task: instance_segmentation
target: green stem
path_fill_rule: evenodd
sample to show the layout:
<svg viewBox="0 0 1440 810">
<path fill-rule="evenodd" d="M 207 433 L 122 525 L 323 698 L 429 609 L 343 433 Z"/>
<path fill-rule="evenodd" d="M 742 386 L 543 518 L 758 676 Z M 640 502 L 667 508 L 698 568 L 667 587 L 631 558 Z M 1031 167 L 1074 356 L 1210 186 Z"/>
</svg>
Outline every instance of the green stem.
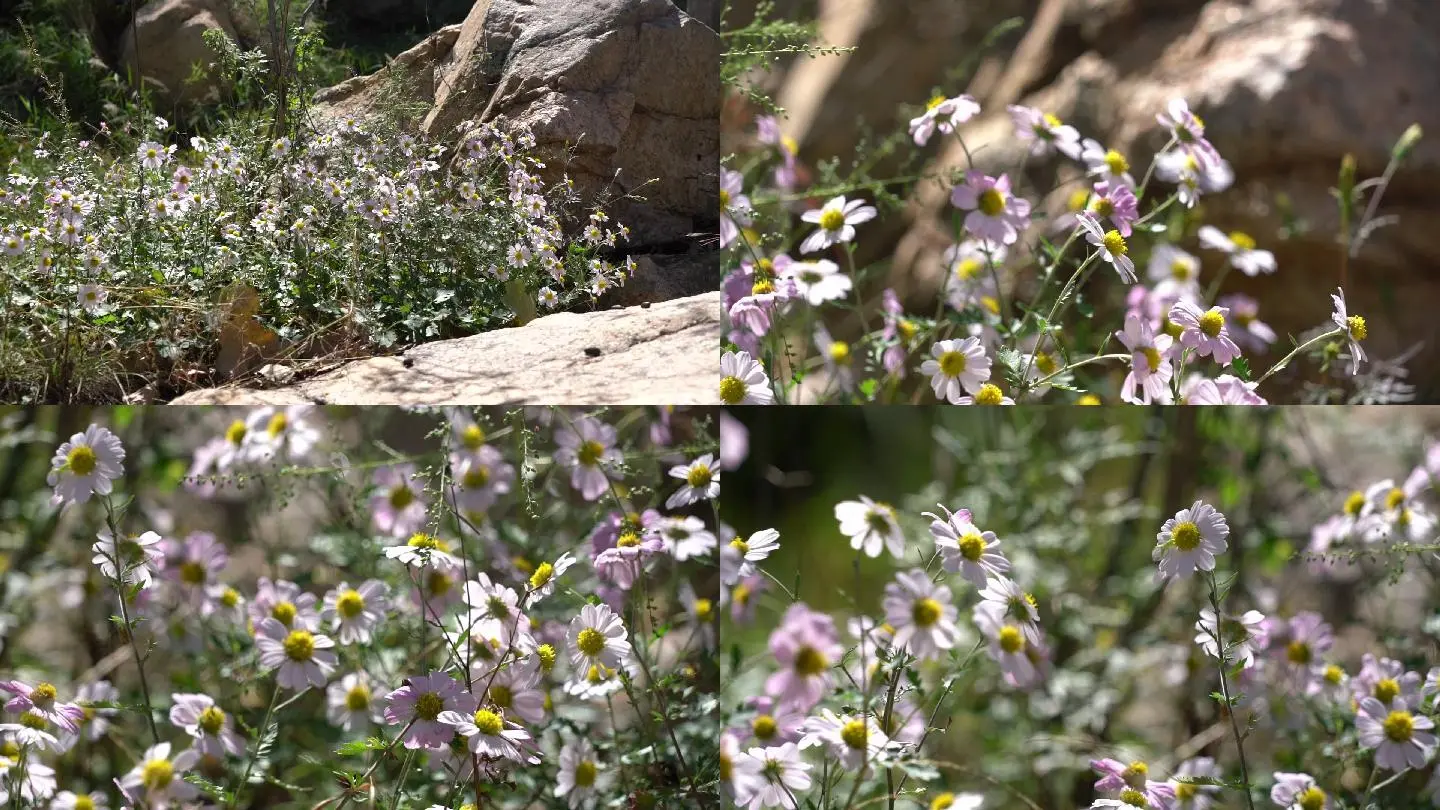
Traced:
<svg viewBox="0 0 1440 810">
<path fill-rule="evenodd" d="M 247 764 L 243 775 L 235 790 L 227 807 L 233 810 L 238 805 L 240 797 L 249 779 L 255 760 L 258 756 L 260 746 L 262 745 L 278 702 L 278 698 L 281 687 L 277 679 L 268 708 L 258 732 L 255 749 L 247 758 Z"/>
<path fill-rule="evenodd" d="M 1298 346 L 1278 362 L 1255 382 L 1256 387 L 1271 376 L 1286 366 L 1288 362 L 1307 348 L 1319 342 L 1343 335 L 1346 331 L 1342 328 L 1337 328 L 1320 335 Z"/>
</svg>

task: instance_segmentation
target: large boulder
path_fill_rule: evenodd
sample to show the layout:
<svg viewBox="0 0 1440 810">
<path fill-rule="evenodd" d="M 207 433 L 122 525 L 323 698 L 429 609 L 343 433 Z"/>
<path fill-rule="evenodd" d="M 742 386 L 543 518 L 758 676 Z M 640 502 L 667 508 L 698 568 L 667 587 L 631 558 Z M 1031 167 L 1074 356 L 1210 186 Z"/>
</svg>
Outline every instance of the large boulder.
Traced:
<svg viewBox="0 0 1440 810">
<path fill-rule="evenodd" d="M 300 383 L 266 390 L 233 387 L 199 390 L 183 395 L 172 404 L 270 404 L 312 402 L 347 405 L 532 404 L 718 404 L 716 361 L 719 338 L 719 291 L 653 305 L 590 313 L 560 313 L 539 318 L 528 325 L 421 345 L 398 356 L 359 360 Z"/>
<path fill-rule="evenodd" d="M 668 0 L 478 0 L 457 33 L 442 32 L 409 52 L 407 69 L 420 78 L 417 96 L 430 107 L 420 124 L 429 135 L 458 142 L 470 133 L 456 130 L 464 120 L 533 130 L 552 177 L 567 171 L 587 199 L 616 198 L 609 210 L 631 228 L 630 250 L 695 244 L 694 234 L 714 234 L 718 229 L 719 38 L 716 32 L 682 12 Z M 315 112 L 320 118 L 375 115 L 386 70 L 319 93 Z"/>
<path fill-rule="evenodd" d="M 219 87 L 217 76 L 209 75 L 199 82 L 189 82 L 194 65 L 208 66 L 217 56 L 203 38 L 205 31 L 217 30 L 234 40 L 238 38 L 227 0 L 152 0 L 137 11 L 133 24 L 127 26 L 120 40 L 120 68 L 130 76 L 143 76 L 147 84 L 167 102 L 177 104 L 212 99 Z"/>
</svg>

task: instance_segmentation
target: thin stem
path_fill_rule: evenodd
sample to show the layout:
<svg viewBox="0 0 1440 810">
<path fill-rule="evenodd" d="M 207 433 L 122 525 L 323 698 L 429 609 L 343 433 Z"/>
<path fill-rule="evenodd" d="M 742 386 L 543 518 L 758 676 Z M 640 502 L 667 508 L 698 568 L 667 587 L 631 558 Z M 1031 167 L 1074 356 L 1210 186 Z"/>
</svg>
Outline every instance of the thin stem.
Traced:
<svg viewBox="0 0 1440 810">
<path fill-rule="evenodd" d="M 1342 328 L 1338 328 L 1317 336 L 1298 346 L 1278 362 L 1255 382 L 1257 386 L 1272 375 L 1286 366 L 1288 362 L 1307 348 L 1319 342 L 1343 335 L 1346 331 Z"/>
<path fill-rule="evenodd" d="M 366 784 L 375 770 L 394 747 L 403 739 L 415 722 L 416 718 L 412 717 L 402 730 L 377 757 L 357 782 L 361 784 Z M 336 810 L 342 810 L 352 800 L 353 792 L 346 792 Z"/>
<path fill-rule="evenodd" d="M 1243 746 L 1243 739 L 1235 714 L 1226 672 L 1226 650 L 1220 629 L 1223 618 L 1221 602 L 1213 570 L 1208 573 L 1208 581 L 1210 588 L 1210 599 L 1215 618 L 1215 626 L 1213 634 L 1219 655 L 1219 662 L 1218 666 L 1224 710 L 1228 717 L 1235 741 L 1242 774 L 1242 781 L 1247 807 L 1251 810 L 1255 810 L 1248 772 L 1248 764 Z"/>
<path fill-rule="evenodd" d="M 414 756 L 417 749 L 407 749 L 407 754 L 402 766 L 402 770 L 391 805 L 390 810 L 394 810 L 398 807 Z"/>
<path fill-rule="evenodd" d="M 1073 296 L 1074 291 L 1083 283 L 1082 278 L 1100 255 L 1098 249 L 1082 262 L 1066 283 L 1052 305 L 1050 312 L 1046 317 L 1044 327 L 1040 332 L 1034 348 L 1030 354 L 1022 380 L 1029 376 L 1035 358 L 1044 347 L 1045 339 L 1051 336 L 1055 320 L 1063 312 L 1064 306 Z M 1034 386 L 1028 386 L 1027 391 L 1032 390 Z"/>
<path fill-rule="evenodd" d="M 146 719 L 152 734 L 154 744 L 158 745 L 160 742 L 142 659 L 135 641 L 133 627 L 129 617 L 123 579 L 125 571 L 118 553 L 118 544 L 121 538 L 110 498 L 106 496 L 104 503 L 106 510 L 106 521 L 117 550 L 116 556 L 109 561 L 114 566 L 115 576 L 112 580 L 120 603 L 121 616 L 125 632 L 136 663 L 145 708 Z"/>
<path fill-rule="evenodd" d="M 263 743 L 276 707 L 281 687 L 277 679 L 270 702 L 258 732 L 255 749 L 247 758 L 247 764 L 243 775 L 235 790 L 227 807 L 231 810 L 237 806 L 241 795 L 248 781 L 260 748 Z"/>
</svg>

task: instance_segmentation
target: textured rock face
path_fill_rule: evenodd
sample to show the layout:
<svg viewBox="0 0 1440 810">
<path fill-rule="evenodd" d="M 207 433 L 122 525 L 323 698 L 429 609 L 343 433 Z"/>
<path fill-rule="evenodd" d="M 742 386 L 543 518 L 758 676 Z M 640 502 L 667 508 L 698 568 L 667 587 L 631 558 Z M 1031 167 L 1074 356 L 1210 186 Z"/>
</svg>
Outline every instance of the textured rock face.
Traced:
<svg viewBox="0 0 1440 810">
<path fill-rule="evenodd" d="M 154 0 L 138 9 L 133 26 L 128 25 L 121 39 L 120 68 L 134 75 L 138 70 L 156 90 L 163 88 L 162 95 L 173 104 L 203 100 L 217 88 L 212 80 L 188 85 L 192 64 L 205 65 L 213 61 L 216 56 L 202 38 L 207 30 L 220 30 L 232 39 L 237 38 L 226 0 Z"/>
<path fill-rule="evenodd" d="M 696 234 L 718 231 L 718 191 L 719 37 L 714 31 L 677 9 L 669 0 L 478 0 L 457 33 L 441 32 L 408 53 L 408 67 L 421 77 L 417 91 L 432 106 L 422 125 L 432 137 L 461 139 L 467 134 L 455 130 L 466 119 L 532 129 L 554 177 L 566 170 L 589 199 L 635 193 L 646 200 L 617 199 L 609 209 L 632 229 L 631 246 L 675 245 Z M 317 96 L 320 117 L 365 116 L 373 112 L 382 74 L 346 82 Z M 567 167 L 566 149 L 574 150 Z"/>
<path fill-rule="evenodd" d="M 1440 58 L 1440 4 L 1422 0 L 1086 0 L 1070 3 L 1049 47 L 1029 64 L 1006 66 L 1032 72 L 1016 100 L 1056 113 L 1088 135 L 1127 152 L 1142 168 L 1165 140 L 1153 118 L 1171 97 L 1185 97 L 1206 122 L 1207 135 L 1234 166 L 1238 183 L 1226 193 L 1204 200 L 1205 217 L 1223 230 L 1244 229 L 1277 255 L 1280 272 L 1253 280 L 1232 274 L 1225 288 L 1259 297 L 1262 317 L 1280 332 L 1294 334 L 1328 320 L 1329 292 L 1340 283 L 1339 218 L 1331 194 L 1343 155 L 1354 154 L 1362 179 L 1383 173 L 1396 139 L 1414 122 L 1427 132 L 1386 194 L 1379 213 L 1399 220 L 1376 231 L 1349 268 L 1346 290 L 1351 309 L 1365 314 L 1371 327 L 1366 349 L 1381 357 L 1394 357 L 1423 341 L 1426 347 L 1408 364 L 1422 400 L 1440 400 L 1440 326 L 1431 302 L 1440 299 L 1440 232 L 1430 222 L 1440 200 Z M 895 252 L 892 282 L 913 306 L 932 299 L 940 281 L 939 256 L 949 241 L 941 222 L 946 210 L 944 196 L 923 192 L 910 212 L 908 233 L 902 221 L 880 224 L 869 233 L 871 259 Z M 980 169 L 1012 172 L 1021 159 L 1001 100 L 986 94 L 1004 81 L 987 81 L 982 71 L 971 88 L 946 86 L 947 92 L 976 91 L 987 112 L 962 131 Z M 924 47 L 903 50 L 892 45 L 884 52 L 886 76 L 928 69 Z M 923 94 L 889 95 L 889 82 L 868 85 L 869 106 L 879 109 L 924 102 Z M 820 106 L 854 109 L 853 85 L 833 80 Z M 1287 197 L 1307 229 L 1283 239 L 1279 195 Z M 856 143 L 794 131 L 802 146 L 811 141 L 846 157 Z M 930 169 L 964 165 L 960 148 L 944 143 Z M 963 53 L 979 43 L 974 30 L 947 44 L 951 53 Z M 1032 0 L 1016 11 L 1034 19 L 1044 3 Z M 1054 181 L 1044 167 L 1031 175 L 1032 185 Z M 1205 252 L 1207 274 L 1219 270 L 1218 257 Z M 785 81 L 811 80 L 800 65 Z M 856 1 L 874 14 L 885 3 Z M 859 65 L 842 71 L 857 76 Z"/>
<path fill-rule="evenodd" d="M 715 292 L 643 307 L 583 314 L 563 313 L 540 318 L 526 326 L 422 345 L 400 356 L 361 360 L 295 385 L 268 390 L 225 388 L 194 391 L 181 397 L 172 404 L 272 404 L 302 402 L 361 405 L 514 404 L 718 404 L 715 367 L 719 333 L 719 293 Z"/>
</svg>

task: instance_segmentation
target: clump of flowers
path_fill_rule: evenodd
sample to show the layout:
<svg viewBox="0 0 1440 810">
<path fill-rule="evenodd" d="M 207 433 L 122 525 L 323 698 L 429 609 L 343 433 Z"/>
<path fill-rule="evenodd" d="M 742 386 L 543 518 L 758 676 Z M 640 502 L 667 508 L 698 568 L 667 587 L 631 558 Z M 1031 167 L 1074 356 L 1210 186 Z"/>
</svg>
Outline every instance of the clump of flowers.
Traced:
<svg viewBox="0 0 1440 810">
<path fill-rule="evenodd" d="M 718 777 L 713 697 L 716 609 L 714 499 L 719 497 L 719 466 L 705 482 L 697 472 L 716 465 L 716 413 L 703 409 L 585 411 L 563 409 L 326 412 L 307 408 L 165 412 L 131 423 L 118 411 L 64 442 L 59 453 L 39 429 L 31 483 L 57 495 L 66 520 L 40 520 L 55 537 L 0 592 L 4 627 L 44 616 L 66 635 L 82 628 L 105 664 L 92 665 L 10 635 L 5 649 L 15 666 L 0 683 L 0 804 L 22 808 L 143 808 L 377 806 L 494 807 L 541 798 L 574 810 L 617 802 L 662 807 L 704 802 Z M 115 463 L 104 488 L 53 475 L 46 464 L 88 446 L 101 447 Z M 589 473 L 570 474 L 592 437 L 604 438 L 600 492 Z M 600 561 L 609 551 L 643 547 L 622 578 Z M 75 532 L 102 535 L 89 552 L 66 538 Z M 298 501 L 311 505 L 277 523 L 267 522 Z M 356 438 L 384 434 L 386 444 Z"/>
</svg>

